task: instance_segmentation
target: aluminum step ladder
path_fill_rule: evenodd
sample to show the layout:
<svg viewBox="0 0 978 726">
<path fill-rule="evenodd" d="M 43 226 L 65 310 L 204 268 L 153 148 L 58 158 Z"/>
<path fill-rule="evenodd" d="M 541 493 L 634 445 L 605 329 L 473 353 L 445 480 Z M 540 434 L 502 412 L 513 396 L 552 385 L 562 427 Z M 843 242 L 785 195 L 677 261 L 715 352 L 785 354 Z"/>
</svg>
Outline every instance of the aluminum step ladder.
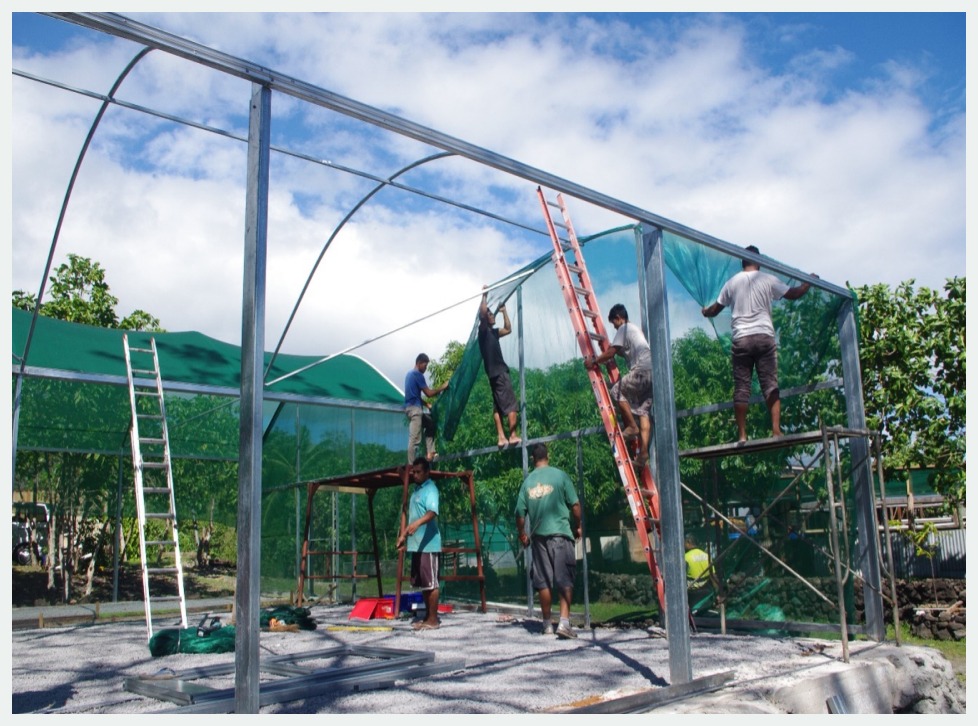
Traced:
<svg viewBox="0 0 978 726">
<path fill-rule="evenodd" d="M 555 202 L 548 201 L 539 186 L 537 192 L 554 248 L 553 258 L 557 276 L 572 322 L 580 349 L 585 359 L 603 353 L 611 346 L 585 264 L 582 252 L 561 194 L 557 193 Z M 600 368 L 594 368 L 588 374 L 637 530 L 658 595 L 661 612 L 665 613 L 664 581 L 657 562 L 661 540 L 659 494 L 648 463 L 638 469 L 634 464 L 631 453 L 617 420 L 617 411 Z M 606 366 L 611 384 L 617 383 L 620 374 L 613 358 Z M 555 218 L 554 209 L 559 210 L 559 218 Z M 567 236 L 561 239 L 558 228 Z"/>
<path fill-rule="evenodd" d="M 158 355 L 154 338 L 150 338 L 150 348 L 131 347 L 127 335 L 123 336 L 132 417 L 130 428 L 145 612 L 148 641 L 154 634 L 153 612 L 155 603 L 158 616 L 172 613 L 172 603 L 178 603 L 181 628 L 188 628 L 182 563 L 180 552 L 169 441 Z M 149 521 L 161 521 L 165 532 L 160 539 L 147 540 L 146 528 Z M 150 564 L 150 554 L 156 554 L 155 562 Z"/>
</svg>

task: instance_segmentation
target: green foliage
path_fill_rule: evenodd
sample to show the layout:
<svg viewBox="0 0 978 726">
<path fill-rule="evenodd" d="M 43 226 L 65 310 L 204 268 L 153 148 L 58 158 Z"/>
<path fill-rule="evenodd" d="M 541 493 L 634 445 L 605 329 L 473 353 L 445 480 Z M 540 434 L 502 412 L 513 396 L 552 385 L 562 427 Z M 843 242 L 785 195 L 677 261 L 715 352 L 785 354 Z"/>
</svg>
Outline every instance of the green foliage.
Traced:
<svg viewBox="0 0 978 726">
<path fill-rule="evenodd" d="M 49 581 L 53 586 L 55 564 L 61 568 L 65 601 L 72 597 L 70 576 L 80 564 L 83 553 L 91 553 L 97 566 L 109 562 L 106 532 L 110 524 L 109 508 L 115 489 L 105 484 L 117 480 L 117 459 L 99 454 L 20 452 L 13 487 L 31 490 L 31 499 L 48 502 L 52 510 L 52 531 L 66 537 L 67 546 L 56 551 L 50 560 Z M 115 310 L 118 300 L 110 292 L 100 263 L 69 253 L 67 263 L 61 265 L 49 279 L 49 299 L 40 305 L 39 313 L 48 317 L 102 327 L 160 331 L 159 320 L 139 309 L 120 321 Z M 47 401 L 47 411 L 55 410 L 69 420 L 63 428 L 97 430 L 120 411 L 118 392 L 102 386 L 79 386 L 69 381 L 30 382 L 33 393 Z M 37 306 L 37 296 L 18 290 L 12 293 L 12 306 L 32 312 Z M 21 412 L 21 426 L 29 426 L 37 413 L 26 403 Z M 61 405 L 50 407 L 51 399 L 61 399 Z"/>
<path fill-rule="evenodd" d="M 915 555 L 927 557 L 932 560 L 936 553 L 937 546 L 936 539 L 931 541 L 932 537 L 936 537 L 937 529 L 934 522 L 923 522 L 912 527 L 898 529 L 901 535 L 911 543 L 914 547 Z M 893 522 L 892 525 L 899 527 L 900 522 Z"/>
<path fill-rule="evenodd" d="M 894 289 L 882 284 L 857 288 L 860 322 L 860 355 L 863 377 L 867 425 L 881 434 L 883 442 L 883 461 L 887 478 L 896 473 L 919 467 L 936 469 L 930 485 L 953 503 L 965 503 L 966 361 L 966 285 L 964 277 L 946 280 L 943 294 L 925 287 L 915 288 L 912 280 L 901 283 Z"/>
<path fill-rule="evenodd" d="M 63 263 L 49 279 L 49 299 L 41 304 L 40 314 L 49 317 L 106 328 L 120 328 L 132 330 L 145 330 L 162 332 L 159 319 L 141 310 L 136 310 L 120 321 L 115 310 L 119 300 L 111 294 L 105 278 L 105 272 L 99 263 L 78 255 L 68 254 L 68 263 Z M 12 294 L 12 306 L 28 311 L 33 311 L 37 304 L 37 296 L 17 289 Z"/>
<path fill-rule="evenodd" d="M 791 451 L 784 450 L 744 457 L 723 457 L 711 460 L 684 458 L 679 461 L 681 478 L 709 502 L 760 502 L 779 486 L 781 474 L 788 468 Z M 721 401 L 729 401 L 732 396 L 732 378 L 730 358 L 722 343 L 701 329 L 695 328 L 673 343 L 673 371 L 677 410 L 681 411 Z M 681 418 L 678 423 L 679 450 L 694 449 L 732 440 L 737 433 L 730 408 L 724 411 L 691 415 Z M 748 429 L 763 430 L 770 427 L 766 406 L 752 405 L 748 411 Z M 792 424 L 802 430 L 810 430 L 818 426 L 817 416 L 803 420 L 797 414 Z M 684 506 L 687 512 L 695 512 L 701 506 L 689 500 Z M 701 517 L 705 522 L 710 514 L 704 510 Z"/>
<path fill-rule="evenodd" d="M 465 351 L 465 345 L 458 341 L 452 340 L 447 344 L 446 349 L 442 356 L 437 360 L 433 360 L 429 363 L 428 370 L 433 387 L 437 387 L 450 380 L 452 376 L 457 369 L 461 362 Z"/>
</svg>

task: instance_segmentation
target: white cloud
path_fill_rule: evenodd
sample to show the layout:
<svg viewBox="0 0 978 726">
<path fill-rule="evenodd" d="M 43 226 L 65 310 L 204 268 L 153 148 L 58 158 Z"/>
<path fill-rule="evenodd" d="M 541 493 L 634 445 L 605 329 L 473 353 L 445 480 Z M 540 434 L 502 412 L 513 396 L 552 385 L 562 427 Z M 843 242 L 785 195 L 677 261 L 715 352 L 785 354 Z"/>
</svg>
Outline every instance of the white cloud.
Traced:
<svg viewBox="0 0 978 726">
<path fill-rule="evenodd" d="M 689 16 L 668 26 L 637 28 L 573 15 L 340 13 L 313 14 L 143 14 L 136 18 L 516 159 L 734 244 L 756 243 L 766 255 L 839 284 L 895 283 L 910 278 L 933 287 L 965 271 L 964 124 L 961 115 L 948 119 L 923 106 L 914 89 L 924 78 L 906 63 L 895 65 L 887 80 L 826 94 L 827 78 L 850 61 L 851 48 L 810 48 L 778 70 L 760 64 L 743 25 L 735 17 Z M 246 148 L 239 142 L 115 107 L 108 112 L 78 179 L 55 264 L 72 252 L 101 262 L 122 314 L 140 307 L 158 316 L 170 330 L 195 329 L 233 343 L 239 339 Z M 470 296 L 547 250 L 547 239 L 452 208 L 434 210 L 401 191 L 386 189 L 369 202 L 338 236 L 315 278 L 285 342 L 285 353 L 326 354 L 360 343 Z M 36 291 L 68 177 L 99 101 L 13 77 L 13 287 Z M 266 348 L 274 345 L 325 240 L 374 182 L 275 154 L 271 180 Z M 386 132 L 363 128 L 343 117 L 278 94 L 273 99 L 273 143 L 383 177 L 435 150 Z M 120 98 L 245 135 L 249 84 L 153 51 L 120 88 Z M 533 185 L 457 158 L 433 162 L 400 180 L 542 229 Z M 89 32 L 68 50 L 48 55 L 16 48 L 12 67 L 104 94 L 135 51 L 135 45 Z M 478 300 L 358 350 L 399 384 L 418 351 L 438 357 L 449 339 L 466 339 Z M 573 201 L 570 208 L 580 237 L 628 222 L 620 216 Z"/>
</svg>

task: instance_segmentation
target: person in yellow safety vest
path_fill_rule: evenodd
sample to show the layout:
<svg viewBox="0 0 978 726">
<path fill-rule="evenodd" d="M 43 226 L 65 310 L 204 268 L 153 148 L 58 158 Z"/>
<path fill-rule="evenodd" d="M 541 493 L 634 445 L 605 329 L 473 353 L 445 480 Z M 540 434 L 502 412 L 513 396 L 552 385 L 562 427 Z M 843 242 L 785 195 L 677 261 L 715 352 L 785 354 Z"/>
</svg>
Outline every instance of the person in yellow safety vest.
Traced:
<svg viewBox="0 0 978 726">
<path fill-rule="evenodd" d="M 699 588 L 709 583 L 710 575 L 710 564 L 709 555 L 698 547 L 694 536 L 688 533 L 685 538 L 685 556 L 687 584 L 689 589 Z"/>
</svg>

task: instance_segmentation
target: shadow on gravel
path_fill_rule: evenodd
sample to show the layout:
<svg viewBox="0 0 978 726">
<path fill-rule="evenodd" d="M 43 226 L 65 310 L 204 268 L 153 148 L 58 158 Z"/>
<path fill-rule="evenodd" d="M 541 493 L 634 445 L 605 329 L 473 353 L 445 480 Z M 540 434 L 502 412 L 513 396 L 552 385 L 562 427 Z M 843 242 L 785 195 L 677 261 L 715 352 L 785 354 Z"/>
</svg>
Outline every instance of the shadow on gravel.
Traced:
<svg viewBox="0 0 978 726">
<path fill-rule="evenodd" d="M 50 709 L 56 709 L 64 707 L 76 691 L 72 686 L 65 684 L 47 690 L 12 693 L 12 714 L 39 712 Z"/>
</svg>

